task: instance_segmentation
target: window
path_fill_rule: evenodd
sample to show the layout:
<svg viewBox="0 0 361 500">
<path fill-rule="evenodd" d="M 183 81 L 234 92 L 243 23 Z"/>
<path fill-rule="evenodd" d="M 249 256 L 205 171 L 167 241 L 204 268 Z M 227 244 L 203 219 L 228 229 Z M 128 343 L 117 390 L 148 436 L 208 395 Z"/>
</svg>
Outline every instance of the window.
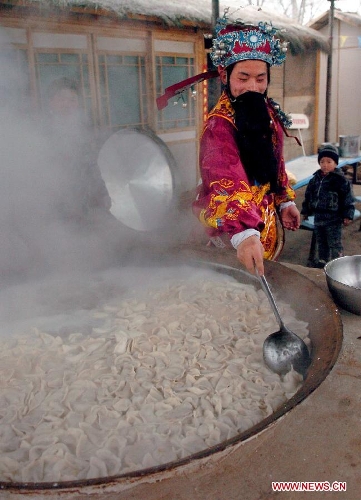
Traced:
<svg viewBox="0 0 361 500">
<path fill-rule="evenodd" d="M 148 124 L 147 103 L 147 92 L 145 62 L 145 57 L 142 55 L 130 55 L 102 53 L 98 55 L 98 61 L 100 84 L 100 98 L 101 120 L 102 124 L 112 129 L 117 129 L 132 126 L 143 126 Z"/>
<path fill-rule="evenodd" d="M 76 80 L 80 86 L 84 108 L 87 116 L 91 121 L 92 111 L 92 102 L 90 89 L 88 55 L 80 51 L 70 51 L 46 49 L 40 49 L 35 52 L 35 60 L 38 89 L 41 103 L 44 105 L 46 98 L 46 93 L 48 88 L 51 83 L 58 78 L 65 77 Z"/>
<path fill-rule="evenodd" d="M 30 84 L 28 66 L 28 57 L 27 50 L 13 47 L 11 49 L 1 48 L 0 53 L 0 64 L 2 73 L 0 77 L 0 93 L 4 92 L 7 102 L 18 107 L 20 109 L 25 109 L 29 106 Z"/>
<path fill-rule="evenodd" d="M 194 100 L 192 97 L 192 89 L 189 89 L 169 102 L 168 106 L 162 110 L 158 112 L 158 116 L 157 129 L 163 131 L 168 131 L 172 129 L 195 127 L 195 109 Z M 187 78 L 195 75 L 194 61 L 194 57 L 180 56 L 164 56 L 156 56 L 156 75 L 157 97 L 163 94 L 164 89 Z"/>
</svg>

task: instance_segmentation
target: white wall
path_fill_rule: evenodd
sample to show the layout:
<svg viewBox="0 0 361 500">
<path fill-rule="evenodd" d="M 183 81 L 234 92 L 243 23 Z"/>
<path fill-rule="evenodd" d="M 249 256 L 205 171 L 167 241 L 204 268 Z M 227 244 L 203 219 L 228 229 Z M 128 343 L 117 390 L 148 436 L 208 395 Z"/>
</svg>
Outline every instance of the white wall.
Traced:
<svg viewBox="0 0 361 500">
<path fill-rule="evenodd" d="M 335 78 L 337 81 L 337 92 L 335 96 L 338 108 L 337 135 L 361 135 L 361 47 L 358 47 L 358 37 L 361 36 L 361 29 L 342 23 L 340 27 L 340 35 L 338 41 L 338 53 L 339 57 L 338 74 Z"/>
<path fill-rule="evenodd" d="M 331 101 L 330 130 L 330 141 L 338 143 L 340 135 L 361 135 L 361 48 L 358 47 L 358 37 L 361 36 L 361 28 L 352 26 L 336 19 L 334 24 L 333 39 L 332 72 Z M 320 68 L 321 81 L 326 78 L 327 66 L 327 58 Z M 325 26 L 320 32 L 327 36 L 329 32 L 329 27 Z M 321 86 L 320 104 L 322 102 L 322 96 L 323 86 Z M 320 117 L 324 116 L 320 107 Z"/>
</svg>

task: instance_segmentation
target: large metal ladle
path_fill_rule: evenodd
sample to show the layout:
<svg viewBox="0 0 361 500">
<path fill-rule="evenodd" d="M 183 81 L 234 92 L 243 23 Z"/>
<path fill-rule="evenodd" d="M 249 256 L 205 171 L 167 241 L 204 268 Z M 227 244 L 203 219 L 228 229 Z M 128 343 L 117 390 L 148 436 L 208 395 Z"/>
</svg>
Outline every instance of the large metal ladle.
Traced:
<svg viewBox="0 0 361 500">
<path fill-rule="evenodd" d="M 299 373 L 305 378 L 311 361 L 310 355 L 307 347 L 304 341 L 298 336 L 284 325 L 274 298 L 267 281 L 264 275 L 260 276 L 256 269 L 256 274 L 260 281 L 263 290 L 267 296 L 280 328 L 279 330 L 269 335 L 264 342 L 263 347 L 263 355 L 265 363 L 273 372 L 283 375 L 290 371 L 292 368 Z"/>
</svg>

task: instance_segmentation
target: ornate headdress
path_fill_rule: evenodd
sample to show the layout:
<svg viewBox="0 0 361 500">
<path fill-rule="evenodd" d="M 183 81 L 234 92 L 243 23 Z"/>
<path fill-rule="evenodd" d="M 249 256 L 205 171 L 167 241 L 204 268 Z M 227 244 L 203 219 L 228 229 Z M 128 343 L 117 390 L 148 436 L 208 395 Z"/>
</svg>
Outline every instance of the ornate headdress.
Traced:
<svg viewBox="0 0 361 500">
<path fill-rule="evenodd" d="M 288 42 L 283 42 L 275 38 L 275 34 L 281 30 L 274 28 L 271 22 L 259 22 L 257 26 L 252 24 L 236 20 L 228 25 L 227 15 L 228 9 L 226 9 L 222 18 L 218 19 L 215 29 L 216 38 L 211 34 L 204 35 L 205 38 L 212 39 L 212 50 L 210 56 L 215 67 L 226 67 L 236 62 L 251 59 L 261 60 L 272 65 L 280 65 L 285 61 Z M 159 110 L 167 106 L 168 100 L 172 97 L 180 94 L 197 83 L 219 76 L 218 70 L 209 70 L 177 83 L 166 88 L 164 94 L 157 98 L 157 105 Z M 290 122 L 286 116 L 282 121 L 287 127 Z"/>
<path fill-rule="evenodd" d="M 274 36 L 279 30 L 273 27 L 272 23 L 263 22 L 259 22 L 258 25 L 247 24 L 241 21 L 236 21 L 227 25 L 226 13 L 224 17 L 219 19 L 215 28 L 216 38 L 213 39 L 213 44 L 212 51 L 210 55 L 213 63 L 216 67 L 220 66 L 224 68 L 234 63 L 244 60 L 254 59 L 264 61 L 272 66 L 282 64 L 286 58 L 287 46 L 287 42 L 282 42 Z"/>
</svg>

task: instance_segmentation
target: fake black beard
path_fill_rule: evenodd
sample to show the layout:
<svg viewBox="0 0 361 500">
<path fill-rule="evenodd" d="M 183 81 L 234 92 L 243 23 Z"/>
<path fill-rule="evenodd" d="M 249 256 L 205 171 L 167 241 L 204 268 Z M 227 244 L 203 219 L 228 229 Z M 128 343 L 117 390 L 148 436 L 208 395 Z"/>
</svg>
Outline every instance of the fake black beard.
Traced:
<svg viewBox="0 0 361 500">
<path fill-rule="evenodd" d="M 266 105 L 265 99 L 263 94 L 249 91 L 239 96 L 231 102 L 235 112 L 235 124 L 237 128 L 237 141 L 240 153 L 240 157 L 250 181 L 263 185 L 270 182 L 270 190 L 274 193 L 278 191 L 278 169 L 272 142 L 272 131 L 270 125 L 270 117 Z"/>
</svg>

